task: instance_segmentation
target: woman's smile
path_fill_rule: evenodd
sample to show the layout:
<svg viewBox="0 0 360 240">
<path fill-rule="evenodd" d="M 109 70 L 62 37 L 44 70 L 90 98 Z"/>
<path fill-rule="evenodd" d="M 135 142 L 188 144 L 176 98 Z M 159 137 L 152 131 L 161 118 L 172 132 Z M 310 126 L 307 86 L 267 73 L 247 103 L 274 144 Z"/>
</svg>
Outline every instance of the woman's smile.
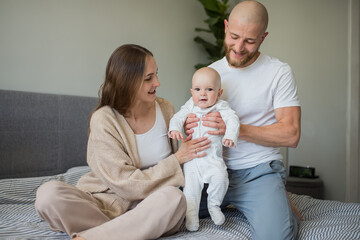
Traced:
<svg viewBox="0 0 360 240">
<path fill-rule="evenodd" d="M 156 89 L 152 90 L 154 91 L 149 91 L 148 94 L 152 94 L 150 95 L 155 94 L 156 94 Z"/>
</svg>

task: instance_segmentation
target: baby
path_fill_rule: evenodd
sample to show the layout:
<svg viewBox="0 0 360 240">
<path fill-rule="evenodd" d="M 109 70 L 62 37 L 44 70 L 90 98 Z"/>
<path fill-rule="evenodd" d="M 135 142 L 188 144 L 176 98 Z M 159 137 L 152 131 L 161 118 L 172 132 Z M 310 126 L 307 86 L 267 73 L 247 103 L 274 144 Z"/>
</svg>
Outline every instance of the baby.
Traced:
<svg viewBox="0 0 360 240">
<path fill-rule="evenodd" d="M 197 127 L 194 128 L 193 138 L 207 136 L 211 141 L 211 148 L 204 150 L 206 156 L 200 158 L 196 158 L 184 164 L 185 185 L 184 192 L 187 201 L 186 224 L 186 228 L 190 231 L 197 231 L 199 227 L 199 218 L 198 216 L 202 190 L 205 182 L 209 184 L 207 191 L 208 195 L 208 210 L 213 221 L 216 225 L 220 225 L 224 223 L 225 217 L 220 208 L 220 206 L 227 191 L 229 181 L 225 163 L 222 157 L 222 145 L 229 147 L 235 147 L 239 133 L 239 118 L 226 101 L 220 100 L 223 91 L 221 88 L 221 79 L 216 70 L 206 67 L 198 70 L 193 74 L 191 92 L 192 96 L 171 119 L 169 129 L 169 137 L 179 140 L 184 138 L 182 132 L 184 123 L 189 113 L 195 113 L 200 120 Z M 221 115 L 226 125 L 226 133 L 221 141 L 221 135 L 209 135 L 207 132 L 215 129 L 203 126 L 201 118 L 211 112 L 220 112 Z"/>
</svg>

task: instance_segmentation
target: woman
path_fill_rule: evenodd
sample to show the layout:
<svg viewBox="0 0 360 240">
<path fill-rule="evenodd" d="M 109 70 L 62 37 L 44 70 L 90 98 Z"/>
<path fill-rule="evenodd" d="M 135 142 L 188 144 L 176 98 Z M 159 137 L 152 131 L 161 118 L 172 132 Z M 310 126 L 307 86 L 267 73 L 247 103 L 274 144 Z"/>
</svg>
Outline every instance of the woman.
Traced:
<svg viewBox="0 0 360 240">
<path fill-rule="evenodd" d="M 177 187 L 185 185 L 181 164 L 197 157 L 202 157 L 206 153 L 198 153 L 210 147 L 210 140 L 202 138 L 192 140 L 188 137 L 177 151 L 177 142 L 171 142 L 167 136 L 169 121 L 174 112 L 173 106 L 167 101 L 156 97 L 156 90 L 160 85 L 157 74 L 157 65 L 151 52 L 139 45 L 123 45 L 114 51 L 109 60 L 106 69 L 105 81 L 102 86 L 99 106 L 91 116 L 88 142 L 87 159 L 91 172 L 83 176 L 79 181 L 76 188 L 70 185 L 56 181 L 51 181 L 44 184 L 38 189 L 35 206 L 40 216 L 46 220 L 52 228 L 63 231 L 77 239 L 154 239 L 164 235 L 171 235 L 178 230 L 184 218 L 186 206 L 183 194 Z"/>
</svg>

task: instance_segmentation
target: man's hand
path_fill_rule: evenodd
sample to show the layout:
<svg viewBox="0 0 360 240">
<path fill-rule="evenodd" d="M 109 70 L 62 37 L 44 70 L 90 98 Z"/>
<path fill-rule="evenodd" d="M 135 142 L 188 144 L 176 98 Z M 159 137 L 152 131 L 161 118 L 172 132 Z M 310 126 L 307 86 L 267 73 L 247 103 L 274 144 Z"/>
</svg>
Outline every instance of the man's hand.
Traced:
<svg viewBox="0 0 360 240">
<path fill-rule="evenodd" d="M 226 130 L 226 126 L 225 123 L 222 118 L 220 113 L 218 112 L 213 112 L 209 113 L 204 117 L 201 119 L 205 122 L 203 122 L 203 126 L 205 126 L 217 129 L 219 130 L 212 131 L 208 131 L 208 134 L 213 135 L 224 135 Z"/>
<path fill-rule="evenodd" d="M 198 124 L 197 122 L 200 120 L 196 115 L 197 114 L 190 113 L 187 118 L 184 125 L 184 130 L 185 134 L 189 136 L 190 135 L 195 131 L 191 128 L 193 128 L 199 125 Z"/>
<path fill-rule="evenodd" d="M 202 125 L 205 126 L 218 129 L 219 130 L 212 131 L 208 131 L 208 134 L 213 135 L 224 135 L 226 130 L 226 126 L 219 112 L 211 112 L 206 115 L 206 116 L 202 118 L 203 122 Z M 200 120 L 195 114 L 191 113 L 192 114 L 189 114 L 185 122 L 184 127 L 184 131 L 186 135 L 190 135 L 195 131 L 191 128 L 198 126 L 198 121 Z"/>
</svg>

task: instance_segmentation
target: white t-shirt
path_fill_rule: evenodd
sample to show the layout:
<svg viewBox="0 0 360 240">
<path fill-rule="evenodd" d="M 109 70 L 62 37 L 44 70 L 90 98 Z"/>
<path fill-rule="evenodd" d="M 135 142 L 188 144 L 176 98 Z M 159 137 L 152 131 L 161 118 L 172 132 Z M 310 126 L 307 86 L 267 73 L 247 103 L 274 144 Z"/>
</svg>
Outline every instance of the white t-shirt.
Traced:
<svg viewBox="0 0 360 240">
<path fill-rule="evenodd" d="M 139 155 L 141 164 L 140 168 L 143 169 L 156 165 L 159 161 L 164 159 L 170 155 L 171 153 L 170 141 L 168 137 L 166 124 L 160 107 L 156 101 L 156 118 L 154 126 L 150 130 L 145 133 L 141 134 L 135 134 L 136 138 Z"/>
<path fill-rule="evenodd" d="M 240 123 L 257 126 L 264 126 L 276 123 L 274 109 L 283 107 L 300 106 L 297 94 L 297 89 L 295 80 L 291 69 L 289 65 L 266 55 L 260 54 L 257 60 L 249 66 L 244 68 L 233 68 L 229 66 L 225 57 L 208 66 L 217 70 L 221 77 L 222 81 L 223 94 L 221 98 L 228 102 L 231 108 L 236 112 L 240 119 Z M 273 160 L 282 160 L 279 148 L 267 147 L 253 143 L 238 139 L 237 148 L 224 148 L 224 159 L 230 169 L 241 169 L 250 168 L 262 163 Z"/>
</svg>

